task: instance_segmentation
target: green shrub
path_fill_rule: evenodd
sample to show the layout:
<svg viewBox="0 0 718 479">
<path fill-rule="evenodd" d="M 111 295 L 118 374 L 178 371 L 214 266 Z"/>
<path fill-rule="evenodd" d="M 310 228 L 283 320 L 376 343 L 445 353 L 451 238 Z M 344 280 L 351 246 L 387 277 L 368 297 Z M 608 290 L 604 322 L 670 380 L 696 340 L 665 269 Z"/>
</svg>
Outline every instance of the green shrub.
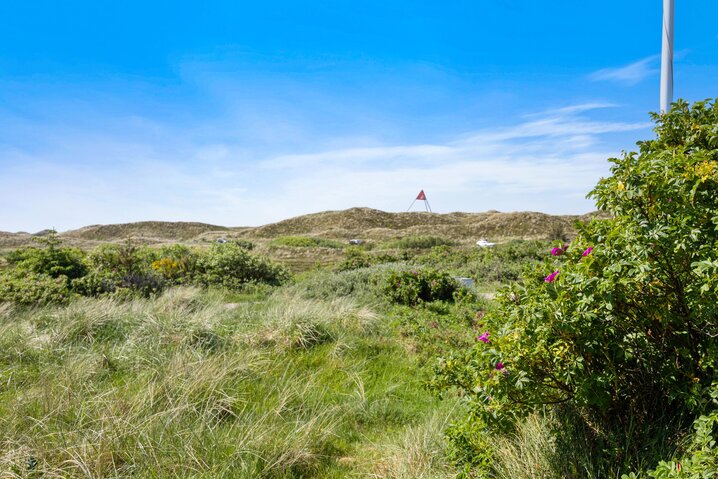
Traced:
<svg viewBox="0 0 718 479">
<path fill-rule="evenodd" d="M 0 302 L 11 302 L 26 305 L 41 305 L 53 303 L 61 304 L 66 303 L 71 299 L 72 295 L 68 285 L 68 279 L 64 276 L 53 277 L 43 274 L 14 270 L 0 273 Z"/>
<path fill-rule="evenodd" d="M 490 248 L 453 249 L 447 246 L 434 247 L 428 252 L 414 258 L 414 262 L 431 267 L 445 269 L 457 275 L 473 278 L 481 284 L 504 283 L 517 280 L 523 270 L 532 264 L 540 262 L 545 256 L 548 242 L 532 240 L 513 240 Z"/>
<path fill-rule="evenodd" d="M 174 244 L 160 248 L 157 254 L 159 258 L 151 263 L 151 268 L 160 275 L 167 281 L 174 285 L 185 284 L 190 284 L 193 280 L 197 273 L 197 268 L 198 254 L 185 245 Z M 243 246 L 238 244 L 238 246 L 248 249 Z"/>
<path fill-rule="evenodd" d="M 361 250 L 353 248 L 346 249 L 346 255 L 344 261 L 335 267 L 335 271 L 348 271 L 371 266 L 372 262 L 369 256 Z"/>
<path fill-rule="evenodd" d="M 449 274 L 434 270 L 422 269 L 423 270 L 400 271 L 391 272 L 386 279 L 384 291 L 389 300 L 397 304 L 414 305 L 424 302 L 428 302 L 440 300 L 447 301 L 452 300 L 454 294 L 458 289 L 458 284 Z"/>
<path fill-rule="evenodd" d="M 289 279 L 289 273 L 283 266 L 273 262 L 268 259 L 251 253 L 239 245 L 234 243 L 214 244 L 197 259 L 198 281 L 206 285 L 219 285 L 236 289 L 247 283 L 257 282 L 278 285 Z"/>
<path fill-rule="evenodd" d="M 120 296 L 130 297 L 136 295 L 147 297 L 161 292 L 168 284 L 159 272 L 152 269 L 152 264 L 160 258 L 158 250 L 139 246 L 129 238 L 124 244 L 104 244 L 99 246 L 89 254 L 88 261 L 92 272 L 88 277 L 74 282 L 73 285 L 80 294 L 103 294 L 110 293 Z"/>
<path fill-rule="evenodd" d="M 71 290 L 76 293 L 82 296 L 87 296 L 94 297 L 114 293 L 118 287 L 118 280 L 117 276 L 109 274 L 103 271 L 92 270 L 89 274 L 71 281 Z"/>
<path fill-rule="evenodd" d="M 440 246 L 450 246 L 455 244 L 455 242 L 446 238 L 434 236 L 423 236 L 418 235 L 414 236 L 409 236 L 391 241 L 386 243 L 384 247 L 388 249 L 428 249 Z"/>
<path fill-rule="evenodd" d="M 252 241 L 244 239 L 234 239 L 230 241 L 245 249 L 249 251 L 253 250 L 255 248 L 255 244 Z"/>
<path fill-rule="evenodd" d="M 140 246 L 131 239 L 127 239 L 124 243 L 120 244 L 109 243 L 100 245 L 91 252 L 87 258 L 92 269 L 105 271 L 112 274 L 123 275 L 132 275 L 150 271 L 152 262 L 159 259 L 158 250 Z"/>
<path fill-rule="evenodd" d="M 337 241 L 320 238 L 300 236 L 281 236 L 270 241 L 269 245 L 271 246 L 307 248 L 312 248 L 321 247 L 339 249 L 344 247 L 345 245 Z"/>
<path fill-rule="evenodd" d="M 17 250 L 8 255 L 8 261 L 21 271 L 48 276 L 54 278 L 63 277 L 70 280 L 81 277 L 87 273 L 87 269 L 84 259 L 84 253 L 76 248 L 64 248 L 60 247 L 61 242 L 55 231 L 51 230 L 47 237 L 35 238 L 35 241 L 42 244 L 42 248 L 31 247 Z"/>
<path fill-rule="evenodd" d="M 653 452 L 647 446 L 655 434 L 654 424 L 671 423 L 673 418 L 698 417 L 710 400 L 709 393 L 718 373 L 718 247 L 718 109 L 714 103 L 700 102 L 692 106 L 680 101 L 666 116 L 655 115 L 657 139 L 638 143 L 640 150 L 613 160 L 612 176 L 601 180 L 591 194 L 600 208 L 612 214 L 613 218 L 580 225 L 576 241 L 556 254 L 524 275 L 522 283 L 510 286 L 500 294 L 497 312 L 488 316 L 483 337 L 472 349 L 443 360 L 433 386 L 440 388 L 457 387 L 464 395 L 472 416 L 466 430 L 511 431 L 516 419 L 546 405 L 565 403 L 580 409 L 583 418 L 602 424 L 596 438 L 609 453 L 603 458 L 617 469 L 635 467 Z"/>
<path fill-rule="evenodd" d="M 701 479 L 718 477 L 718 450 L 716 446 L 718 438 L 718 411 L 713 411 L 709 414 L 698 416 L 693 425 L 693 431 L 688 446 L 681 457 L 668 461 L 661 461 L 654 470 L 648 471 L 647 476 L 656 479 Z M 630 479 L 638 477 L 634 474 L 622 476 L 622 479 Z"/>
</svg>

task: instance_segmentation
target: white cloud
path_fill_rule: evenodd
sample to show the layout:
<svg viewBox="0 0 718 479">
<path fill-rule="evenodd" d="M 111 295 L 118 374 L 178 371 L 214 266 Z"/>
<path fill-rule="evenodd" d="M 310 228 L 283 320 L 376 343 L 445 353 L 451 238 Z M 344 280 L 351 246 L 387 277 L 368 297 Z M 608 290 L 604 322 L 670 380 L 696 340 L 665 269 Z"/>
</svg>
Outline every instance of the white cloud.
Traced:
<svg viewBox="0 0 718 479">
<path fill-rule="evenodd" d="M 607 158 L 618 153 L 601 146 L 601 135 L 639 130 L 650 127 L 649 123 L 604 122 L 592 120 L 576 115 L 593 108 L 576 106 L 552 111 L 551 115 L 505 128 L 481 130 L 441 144 L 395 145 L 360 147 L 349 145 L 345 148 L 298 155 L 281 155 L 269 158 L 258 166 L 272 172 L 281 171 L 272 194 L 251 206 L 276 219 L 326 209 L 338 209 L 362 205 L 388 210 L 401 210 L 422 187 L 429 196 L 435 211 L 532 210 L 541 210 L 554 213 L 585 212 L 593 209 L 592 203 L 584 198 L 600 177 L 609 173 Z"/>
<path fill-rule="evenodd" d="M 612 81 L 631 86 L 637 84 L 643 80 L 659 72 L 658 66 L 656 65 L 661 56 L 657 55 L 652 55 L 645 58 L 624 66 L 615 68 L 607 68 L 596 71 L 589 75 L 589 79 L 596 81 Z"/>
<path fill-rule="evenodd" d="M 584 198 L 600 177 L 609 173 L 606 158 L 618 152 L 605 145 L 603 136 L 649 128 L 647 123 L 608 122 L 591 119 L 588 112 L 605 104 L 584 104 L 555 109 L 507 127 L 478 130 L 439 142 L 420 142 L 405 144 L 382 144 L 373 139 L 334 139 L 330 149 L 294 154 L 281 150 L 273 152 L 254 150 L 244 142 L 210 141 L 194 138 L 191 130 L 174 127 L 142 139 L 67 130 L 53 130 L 43 150 L 30 152 L 19 149 L 1 151 L 0 202 L 7 206 L 0 211 L 0 230 L 38 230 L 52 226 L 62 230 L 89 224 L 148 220 L 201 221 L 224 225 L 258 225 L 305 213 L 358 206 L 367 206 L 390 211 L 402 211 L 423 187 L 436 211 L 535 210 L 553 213 L 581 213 L 593 209 L 593 204 Z"/>
<path fill-rule="evenodd" d="M 555 114 L 565 115 L 581 113 L 587 111 L 599 109 L 614 108 L 620 106 L 619 104 L 603 102 L 590 102 L 588 103 L 584 103 L 546 110 L 536 113 L 532 113 L 525 115 L 526 118 L 539 117 Z"/>
</svg>

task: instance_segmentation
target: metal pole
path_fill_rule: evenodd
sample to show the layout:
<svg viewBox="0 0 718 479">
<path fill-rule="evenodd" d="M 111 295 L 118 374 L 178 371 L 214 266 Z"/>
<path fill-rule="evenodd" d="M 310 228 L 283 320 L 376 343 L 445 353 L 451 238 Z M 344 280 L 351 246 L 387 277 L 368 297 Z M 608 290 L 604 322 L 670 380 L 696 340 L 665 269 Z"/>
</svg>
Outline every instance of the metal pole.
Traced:
<svg viewBox="0 0 718 479">
<path fill-rule="evenodd" d="M 663 7 L 662 44 L 661 69 L 660 96 L 660 112 L 665 113 L 669 111 L 673 98 L 673 55 L 674 33 L 674 0 L 663 0 Z"/>
</svg>

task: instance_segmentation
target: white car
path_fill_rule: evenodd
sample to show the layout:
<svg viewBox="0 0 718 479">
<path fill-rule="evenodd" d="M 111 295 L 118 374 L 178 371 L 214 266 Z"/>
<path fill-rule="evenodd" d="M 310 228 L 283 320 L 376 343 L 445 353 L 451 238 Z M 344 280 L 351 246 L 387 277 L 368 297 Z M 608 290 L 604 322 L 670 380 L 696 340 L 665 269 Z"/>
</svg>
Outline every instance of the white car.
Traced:
<svg viewBox="0 0 718 479">
<path fill-rule="evenodd" d="M 491 247 L 495 246 L 495 243 L 488 242 L 486 239 L 481 239 L 476 242 L 477 246 L 484 248 L 487 247 Z"/>
</svg>

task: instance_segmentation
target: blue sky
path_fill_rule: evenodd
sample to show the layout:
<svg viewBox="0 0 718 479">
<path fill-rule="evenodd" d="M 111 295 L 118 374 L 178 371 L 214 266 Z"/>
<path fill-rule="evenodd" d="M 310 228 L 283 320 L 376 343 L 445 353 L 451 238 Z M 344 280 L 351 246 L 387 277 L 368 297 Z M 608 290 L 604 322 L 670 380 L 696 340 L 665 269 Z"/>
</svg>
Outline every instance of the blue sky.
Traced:
<svg viewBox="0 0 718 479">
<path fill-rule="evenodd" d="M 533 210 L 554 213 L 584 213 L 595 208 L 584 196 L 610 168 L 606 159 L 653 135 L 647 113 L 658 109 L 661 2 L 656 0 L 586 2 L 509 0 L 432 2 L 424 1 L 263 1 L 42 1 L 0 2 L 0 231 L 35 231 L 49 227 L 65 230 L 89 224 L 155 220 L 201 221 L 224 225 L 257 225 L 315 211 L 367 206 L 389 211 L 404 211 L 423 187 L 435 211 Z M 718 96 L 718 3 L 714 0 L 676 0 L 675 96 L 695 100 Z"/>
</svg>

